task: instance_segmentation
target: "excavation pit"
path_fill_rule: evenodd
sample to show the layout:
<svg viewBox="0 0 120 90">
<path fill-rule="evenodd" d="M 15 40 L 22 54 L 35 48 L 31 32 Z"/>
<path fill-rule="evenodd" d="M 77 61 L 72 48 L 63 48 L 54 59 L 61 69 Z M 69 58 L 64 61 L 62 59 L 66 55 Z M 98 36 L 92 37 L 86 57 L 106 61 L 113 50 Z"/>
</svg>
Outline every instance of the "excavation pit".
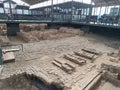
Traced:
<svg viewBox="0 0 120 90">
<path fill-rule="evenodd" d="M 107 81 L 103 80 L 102 80 L 95 86 L 98 86 L 91 89 L 92 90 L 120 90 L 120 87 L 118 87 Z"/>
<path fill-rule="evenodd" d="M 95 85 L 92 86 L 92 88 L 90 90 L 120 90 L 120 86 L 118 84 L 120 84 L 120 83 L 119 83 L 120 81 L 116 79 L 115 77 L 114 78 L 113 77 L 112 78 L 108 76 L 106 77 L 106 76 L 105 77 L 101 77 L 101 79 L 99 79 Z M 108 78 L 107 78 L 108 77 Z M 104 78 L 105 78 L 105 79 Z"/>
<path fill-rule="evenodd" d="M 37 78 L 38 77 L 23 74 L 21 75 L 15 75 L 9 78 L 2 80 L 0 80 L 0 90 L 64 90 L 62 88 L 58 87 L 57 86 L 52 84 L 50 85 L 46 85 L 44 82 Z"/>
<path fill-rule="evenodd" d="M 120 86 L 118 85 L 120 85 L 119 74 L 120 73 L 119 70 L 120 70 L 119 67 L 114 66 L 110 65 L 109 65 L 103 64 L 105 65 L 101 65 L 105 67 L 103 68 L 106 69 L 104 73 L 102 75 L 94 84 L 90 90 L 120 90 Z"/>
</svg>

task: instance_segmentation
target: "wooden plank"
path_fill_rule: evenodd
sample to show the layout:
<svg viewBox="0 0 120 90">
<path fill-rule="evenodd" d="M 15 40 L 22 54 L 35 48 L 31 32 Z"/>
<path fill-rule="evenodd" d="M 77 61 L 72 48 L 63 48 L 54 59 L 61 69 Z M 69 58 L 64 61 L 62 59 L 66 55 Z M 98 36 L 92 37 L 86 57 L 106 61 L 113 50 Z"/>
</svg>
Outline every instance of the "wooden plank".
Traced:
<svg viewBox="0 0 120 90">
<path fill-rule="evenodd" d="M 68 63 L 70 64 L 67 63 L 65 64 L 74 69 L 76 68 L 75 65 Z"/>
<path fill-rule="evenodd" d="M 3 63 L 7 63 L 15 61 L 15 57 L 13 52 L 8 52 L 4 54 L 3 55 Z"/>
<path fill-rule="evenodd" d="M 60 61 L 63 61 L 58 58 L 55 58 L 53 62 L 52 63 L 60 68 L 66 72 L 70 74 L 71 73 L 74 71 L 75 71 L 75 66 L 64 61 L 62 62 Z"/>
<path fill-rule="evenodd" d="M 66 64 L 71 67 L 73 68 L 77 67 L 76 66 L 70 63 L 66 62 L 66 60 L 62 58 L 55 58 L 54 60 L 59 63 L 62 64 Z"/>
<path fill-rule="evenodd" d="M 72 73 L 71 70 L 72 72 L 72 68 L 67 66 L 66 64 L 61 64 L 54 60 L 52 63 L 61 69 L 68 73 Z"/>
<path fill-rule="evenodd" d="M 83 57 L 81 57 L 77 55 L 73 54 L 67 54 L 78 59 L 86 61 L 89 60 Z"/>
<path fill-rule="evenodd" d="M 73 62 L 77 64 L 82 65 L 86 63 L 86 61 L 85 60 L 81 60 L 77 58 L 73 57 L 69 55 L 64 55 L 64 58 Z"/>
<path fill-rule="evenodd" d="M 66 61 L 60 58 L 54 58 L 55 61 L 61 64 L 65 64 L 66 62 Z"/>
<path fill-rule="evenodd" d="M 2 52 L 4 53 L 9 52 L 13 52 L 21 50 L 19 49 L 3 49 Z"/>
<path fill-rule="evenodd" d="M 52 61 L 53 64 L 61 68 L 62 68 L 62 65 L 59 63 L 55 61 Z"/>
<path fill-rule="evenodd" d="M 62 64 L 62 69 L 66 71 L 68 73 L 72 73 L 73 69 L 73 68 L 70 67 L 66 64 Z"/>
<path fill-rule="evenodd" d="M 95 54 L 88 53 L 83 51 L 78 51 L 80 52 L 74 52 L 76 55 L 89 59 L 93 60 L 95 55 Z"/>
<path fill-rule="evenodd" d="M 98 51 L 97 50 L 88 48 L 85 48 L 81 50 L 88 52 L 89 53 L 90 53 L 94 54 L 99 55 L 102 53 Z"/>
</svg>

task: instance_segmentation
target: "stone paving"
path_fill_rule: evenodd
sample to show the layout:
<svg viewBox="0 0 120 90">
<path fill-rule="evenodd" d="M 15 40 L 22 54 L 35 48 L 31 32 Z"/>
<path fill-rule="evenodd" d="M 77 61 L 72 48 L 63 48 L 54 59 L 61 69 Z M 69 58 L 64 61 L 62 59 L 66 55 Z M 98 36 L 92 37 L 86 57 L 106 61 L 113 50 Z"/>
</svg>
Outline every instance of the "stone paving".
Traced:
<svg viewBox="0 0 120 90">
<path fill-rule="evenodd" d="M 105 62 L 99 58 L 103 58 L 104 55 L 100 56 L 95 62 L 96 63 L 87 63 L 86 65 L 80 66 L 76 64 L 75 63 L 76 69 L 76 71 L 71 74 L 69 74 L 65 72 L 59 68 L 52 64 L 53 58 L 58 57 L 59 57 L 65 53 L 69 53 L 73 51 L 77 51 L 84 47 L 88 47 L 88 45 L 89 41 L 87 39 L 83 39 L 86 41 L 84 41 L 78 37 L 74 37 L 70 38 L 66 38 L 66 39 L 50 41 L 48 40 L 40 42 L 34 43 L 23 44 L 23 51 L 15 52 L 16 60 L 14 63 L 9 63 L 2 65 L 4 66 L 3 71 L 0 77 L 0 79 L 4 79 L 9 78 L 14 75 L 16 75 L 24 73 L 31 75 L 34 75 L 43 81 L 47 84 L 55 83 L 56 84 L 64 87 L 65 90 L 79 90 L 83 90 L 87 83 L 89 83 L 89 81 L 90 80 L 100 73 L 100 67 L 97 66 L 103 62 Z M 105 47 L 104 45 L 101 45 L 100 50 L 106 52 L 112 51 L 113 49 L 109 47 Z M 94 45 L 95 44 L 91 43 L 89 45 L 90 46 Z M 88 78 L 89 74 L 90 76 L 89 80 L 88 79 Z M 101 61 L 99 64 L 98 61 L 101 60 Z M 95 48 L 96 48 L 98 44 L 94 47 Z M 109 59 L 104 59 L 107 60 Z M 104 49 L 105 48 L 107 49 Z M 76 88 L 77 86 L 77 89 Z"/>
</svg>

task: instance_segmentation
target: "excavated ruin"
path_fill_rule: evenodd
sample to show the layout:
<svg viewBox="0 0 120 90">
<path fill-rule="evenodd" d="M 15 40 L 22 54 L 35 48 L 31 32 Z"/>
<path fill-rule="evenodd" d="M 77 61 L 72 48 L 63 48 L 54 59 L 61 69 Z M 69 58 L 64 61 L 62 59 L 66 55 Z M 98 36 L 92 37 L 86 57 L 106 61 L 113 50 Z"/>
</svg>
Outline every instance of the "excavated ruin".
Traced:
<svg viewBox="0 0 120 90">
<path fill-rule="evenodd" d="M 120 88 L 120 70 L 119 66 L 120 60 L 120 51 L 118 47 L 114 48 L 112 46 L 115 42 L 120 43 L 116 39 L 116 42 L 108 40 L 108 38 L 103 38 L 105 37 L 95 35 L 91 32 L 90 34 L 86 33 L 80 29 L 69 27 L 60 27 L 56 29 L 49 28 L 45 25 L 47 24 L 37 25 L 26 25 L 22 24 L 24 25 L 20 25 L 21 32 L 18 33 L 18 36 L 12 37 L 7 37 L 4 32 L 4 34 L 0 36 L 0 42 L 2 46 L 2 50 L 4 57 L 3 70 L 0 77 L 0 90 L 114 90 L 119 90 Z M 5 62 L 5 57 L 7 57 L 6 61 Z M 10 61 L 15 61 L 13 62 L 8 62 Z M 12 56 L 13 54 L 13 57 L 9 57 Z M 7 62 L 9 63 L 4 63 Z"/>
<path fill-rule="evenodd" d="M 103 74 L 101 76 L 91 88 L 90 90 L 120 90 L 120 78 L 119 80 L 120 76 L 119 78 L 120 71 L 120 67 L 110 65 L 104 64 L 102 64 L 103 72 Z"/>
<path fill-rule="evenodd" d="M 1 80 L 0 81 L 0 90 L 64 90 L 62 88 L 58 87 L 57 86 L 53 84 L 51 85 L 47 85 L 42 81 L 38 78 L 37 77 L 24 74 L 19 74 L 21 75 L 14 75 L 9 78 Z"/>
</svg>

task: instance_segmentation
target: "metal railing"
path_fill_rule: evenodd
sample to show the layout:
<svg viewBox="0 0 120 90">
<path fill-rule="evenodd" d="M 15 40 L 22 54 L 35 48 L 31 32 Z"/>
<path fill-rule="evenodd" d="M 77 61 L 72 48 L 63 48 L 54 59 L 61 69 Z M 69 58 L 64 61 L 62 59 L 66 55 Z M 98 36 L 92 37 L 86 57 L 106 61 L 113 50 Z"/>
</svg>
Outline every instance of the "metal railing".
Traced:
<svg viewBox="0 0 120 90">
<path fill-rule="evenodd" d="M 74 22 L 88 24 L 97 24 L 101 25 L 114 26 L 120 26 L 120 19 L 119 21 L 120 17 L 118 16 L 104 16 L 104 15 L 100 17 L 99 19 L 97 15 L 92 15 L 94 16 L 90 15 L 75 15 L 73 14 L 71 18 L 71 15 L 67 14 L 62 14 L 56 13 L 58 14 L 53 14 L 52 18 L 50 15 L 47 17 L 43 15 L 22 15 L 18 14 L 12 15 L 14 16 L 10 18 L 9 16 L 9 18 L 5 15 L 4 14 L 0 14 L 0 20 L 4 21 L 2 22 L 7 21 L 20 21 L 18 22 L 22 21 L 26 21 L 29 22 L 34 21 L 32 22 L 36 21 L 34 22 L 39 21 L 39 22 L 42 21 L 46 21 L 46 22 L 48 21 L 53 22 L 51 21 L 63 22 L 67 22 L 65 23 L 70 22 Z"/>
</svg>

